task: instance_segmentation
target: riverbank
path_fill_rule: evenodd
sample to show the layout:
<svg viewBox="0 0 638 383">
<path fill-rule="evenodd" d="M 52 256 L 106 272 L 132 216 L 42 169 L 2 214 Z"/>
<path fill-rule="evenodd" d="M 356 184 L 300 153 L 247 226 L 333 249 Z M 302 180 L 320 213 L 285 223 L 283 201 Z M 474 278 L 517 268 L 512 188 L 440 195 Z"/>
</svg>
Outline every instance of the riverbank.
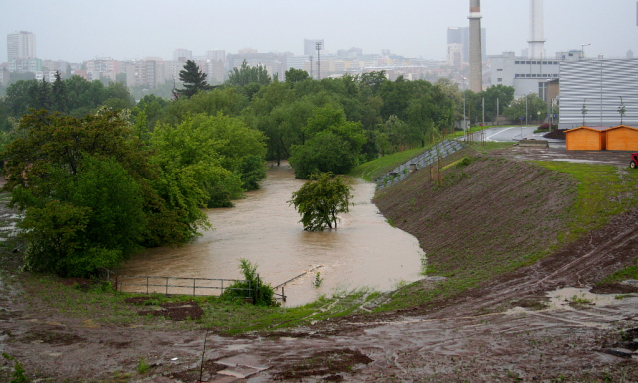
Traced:
<svg viewBox="0 0 638 383">
<path fill-rule="evenodd" d="M 3 290 L 0 348 L 25 365 L 28 376 L 73 381 L 143 381 L 168 382 L 197 380 L 205 341 L 205 377 L 209 381 L 231 381 L 229 369 L 262 382 L 278 378 L 291 381 L 391 380 L 420 381 L 490 381 L 501 380 L 632 381 L 638 378 L 630 350 L 620 347 L 632 333 L 627 330 L 638 326 L 638 297 L 614 283 L 606 288 L 608 300 L 588 295 L 585 290 L 627 266 L 626 274 L 617 274 L 617 282 L 631 277 L 638 243 L 638 229 L 623 223 L 636 221 L 638 213 L 634 205 L 638 174 L 617 166 L 522 161 L 546 159 L 546 151 L 511 148 L 488 153 L 478 146 L 446 160 L 441 185 L 430 181 L 427 172 L 420 172 L 377 195 L 377 203 L 390 223 L 416 235 L 428 255 L 428 275 L 438 277 L 407 285 L 387 295 L 366 291 L 319 301 L 296 309 L 260 308 L 197 298 L 205 316 L 200 320 L 173 322 L 164 318 L 141 316 L 136 312 L 156 308 L 157 301 L 142 307 L 125 303 L 126 296 L 60 285 L 58 279 L 22 274 L 4 262 L 15 255 L 8 246 L 3 254 Z M 8 377 L 13 364 L 4 359 L 0 377 Z M 580 287 L 579 292 L 556 290 L 563 286 Z"/>
</svg>

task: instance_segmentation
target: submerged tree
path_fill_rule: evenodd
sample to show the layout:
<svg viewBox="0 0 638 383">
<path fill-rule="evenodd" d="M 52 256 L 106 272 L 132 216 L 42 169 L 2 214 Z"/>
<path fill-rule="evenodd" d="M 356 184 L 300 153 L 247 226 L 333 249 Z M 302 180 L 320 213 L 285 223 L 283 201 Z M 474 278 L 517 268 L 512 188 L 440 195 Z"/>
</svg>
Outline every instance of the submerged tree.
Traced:
<svg viewBox="0 0 638 383">
<path fill-rule="evenodd" d="M 190 60 L 187 60 L 183 70 L 180 71 L 179 78 L 183 83 L 184 89 L 175 90 L 178 95 L 184 95 L 189 98 L 201 91 L 206 91 L 214 88 L 206 82 L 207 74 L 202 72 L 194 61 Z"/>
<path fill-rule="evenodd" d="M 333 173 L 323 173 L 319 175 L 313 175 L 297 192 L 293 192 L 292 197 L 288 204 L 294 204 L 295 208 L 302 216 L 301 222 L 307 231 L 321 231 L 325 228 L 337 228 L 338 214 L 349 212 L 349 202 L 352 197 L 351 192 L 353 189 L 342 176 L 333 177 Z"/>
</svg>

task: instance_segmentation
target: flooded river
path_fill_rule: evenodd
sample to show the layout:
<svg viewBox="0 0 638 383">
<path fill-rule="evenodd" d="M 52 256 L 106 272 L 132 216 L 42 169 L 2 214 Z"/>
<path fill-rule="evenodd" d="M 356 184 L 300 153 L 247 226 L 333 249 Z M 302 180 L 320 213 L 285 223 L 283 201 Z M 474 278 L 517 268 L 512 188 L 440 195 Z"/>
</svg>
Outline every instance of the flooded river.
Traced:
<svg viewBox="0 0 638 383">
<path fill-rule="evenodd" d="M 375 185 L 358 179 L 352 180 L 354 199 L 350 212 L 342 215 L 338 229 L 321 232 L 306 232 L 298 221 L 300 217 L 293 206 L 287 205 L 292 193 L 301 187 L 305 181 L 294 179 L 294 172 L 286 165 L 269 169 L 267 180 L 262 181 L 262 189 L 248 193 L 246 198 L 235 202 L 235 208 L 210 209 L 207 213 L 215 229 L 207 232 L 193 242 L 179 248 L 154 248 L 135 256 L 118 270 L 121 275 L 130 275 L 240 279 L 241 275 L 238 269 L 239 259 L 244 258 L 258 264 L 258 272 L 265 282 L 275 286 L 320 265 L 316 270 L 287 284 L 284 289 L 288 299 L 286 305 L 291 306 L 308 303 L 323 295 L 330 296 L 335 292 L 365 287 L 386 292 L 402 282 L 411 282 L 419 279 L 424 255 L 415 237 L 389 225 L 372 202 Z M 320 287 L 314 287 L 316 272 L 320 272 L 323 281 Z"/>
</svg>

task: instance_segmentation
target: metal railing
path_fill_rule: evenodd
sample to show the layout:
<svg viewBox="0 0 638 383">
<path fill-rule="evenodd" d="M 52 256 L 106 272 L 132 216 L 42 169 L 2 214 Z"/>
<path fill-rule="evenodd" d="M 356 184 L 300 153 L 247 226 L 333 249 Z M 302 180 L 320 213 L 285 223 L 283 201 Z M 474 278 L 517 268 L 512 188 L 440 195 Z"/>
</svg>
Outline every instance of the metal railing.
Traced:
<svg viewBox="0 0 638 383">
<path fill-rule="evenodd" d="M 176 295 L 205 296 L 219 296 L 223 294 L 225 290 L 245 291 L 247 293 L 242 298 L 251 300 L 255 303 L 257 293 L 261 282 L 258 274 L 256 286 L 252 286 L 251 281 L 230 279 L 197 278 L 177 277 L 155 276 L 131 276 L 119 275 L 105 268 L 100 268 L 100 278 L 111 283 L 116 291 L 129 293 Z M 274 293 L 276 299 L 287 300 L 282 287 L 282 294 Z M 242 288 L 232 287 L 236 282 L 243 283 L 247 283 L 248 288 Z"/>
<path fill-rule="evenodd" d="M 185 295 L 200 296 L 221 295 L 227 289 L 247 291 L 246 299 L 252 297 L 253 289 L 249 281 L 226 279 L 193 278 L 177 277 L 153 276 L 131 276 L 115 275 L 114 287 L 116 291 L 142 293 L 148 294 L 157 293 L 168 295 Z M 236 282 L 248 282 L 248 288 L 238 288 L 230 287 Z"/>
</svg>

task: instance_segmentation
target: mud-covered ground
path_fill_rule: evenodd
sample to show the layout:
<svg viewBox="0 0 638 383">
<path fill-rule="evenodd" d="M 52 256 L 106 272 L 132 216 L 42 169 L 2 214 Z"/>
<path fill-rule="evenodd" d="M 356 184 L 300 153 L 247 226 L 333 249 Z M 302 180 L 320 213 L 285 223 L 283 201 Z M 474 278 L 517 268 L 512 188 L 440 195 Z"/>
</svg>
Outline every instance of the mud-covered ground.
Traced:
<svg viewBox="0 0 638 383">
<path fill-rule="evenodd" d="M 638 297 L 632 284 L 602 286 L 593 291 L 607 293 L 592 295 L 588 288 L 604 277 L 633 262 L 638 254 L 638 229 L 635 224 L 638 210 L 634 209 L 612 220 L 609 224 L 537 263 L 514 271 L 451 299 L 441 299 L 432 304 L 378 314 L 360 314 L 339 318 L 284 332 L 251 334 L 235 337 L 222 336 L 205 331 L 177 330 L 130 326 L 102 326 L 92 321 L 72 318 L 51 310 L 32 310 L 18 289 L 7 283 L 0 283 L 0 352 L 6 352 L 24 365 L 28 377 L 35 381 L 104 381 L 195 382 L 199 380 L 211 382 L 332 381 L 388 382 L 393 381 L 471 382 L 638 381 L 638 373 L 634 352 L 637 348 L 638 329 Z M 540 159 L 544 152 L 523 149 L 497 155 L 510 157 L 523 156 L 527 159 Z M 10 381 L 14 363 L 3 358 L 0 364 L 0 381 Z M 595 157 L 596 161 L 616 162 L 620 167 L 622 155 L 618 159 Z M 188 304 L 180 307 L 196 310 Z"/>
</svg>

